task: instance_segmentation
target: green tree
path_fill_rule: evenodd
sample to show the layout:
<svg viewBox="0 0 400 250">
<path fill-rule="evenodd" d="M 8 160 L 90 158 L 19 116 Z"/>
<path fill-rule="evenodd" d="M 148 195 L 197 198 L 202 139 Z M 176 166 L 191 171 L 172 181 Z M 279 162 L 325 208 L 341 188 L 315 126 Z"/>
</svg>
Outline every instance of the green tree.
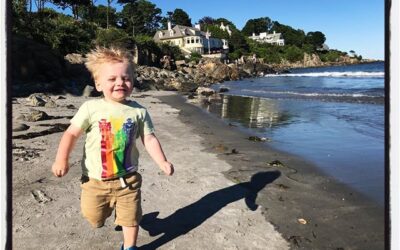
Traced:
<svg viewBox="0 0 400 250">
<path fill-rule="evenodd" d="M 137 0 L 117 0 L 118 3 L 126 6 L 124 6 L 125 12 L 124 10 L 119 13 L 119 14 L 121 21 L 121 22 L 126 22 L 121 24 L 125 26 L 125 28 L 131 26 L 132 28 L 132 37 L 134 37 L 135 33 L 134 24 L 134 20 L 135 10 L 137 6 Z"/>
<path fill-rule="evenodd" d="M 117 27 L 118 15 L 115 8 L 110 8 L 110 10 L 107 6 L 101 5 L 97 6 L 93 6 L 81 10 L 83 19 L 96 23 L 98 25 L 103 28 L 112 27 Z M 108 24 L 107 22 L 108 19 Z"/>
<path fill-rule="evenodd" d="M 278 23 L 280 22 L 274 21 L 273 24 L 271 31 L 274 31 L 278 33 L 281 33 L 285 41 L 286 46 L 287 45 L 295 45 L 300 48 L 304 43 L 305 39 L 305 35 L 304 31 L 300 29 L 296 30 L 289 26 Z"/>
<path fill-rule="evenodd" d="M 247 36 L 251 36 L 253 33 L 258 34 L 264 32 L 269 32 L 273 26 L 273 23 L 269 17 L 261 17 L 263 18 L 252 19 L 248 20 L 242 30 L 242 33 Z"/>
<path fill-rule="evenodd" d="M 132 39 L 129 37 L 127 33 L 120 29 L 112 27 L 113 28 L 102 28 L 98 29 L 96 33 L 96 37 L 95 41 L 96 45 L 104 46 L 117 45 L 128 47 L 128 45 L 133 43 Z"/>
<path fill-rule="evenodd" d="M 160 52 L 160 57 L 164 55 L 168 55 L 171 56 L 172 59 L 177 60 L 182 60 L 185 58 L 184 55 L 178 46 L 167 44 L 169 43 L 160 43 L 158 44 L 157 44 L 160 49 L 161 53 Z"/>
<path fill-rule="evenodd" d="M 326 39 L 325 35 L 321 32 L 319 31 L 315 31 L 317 32 L 308 32 L 305 38 L 305 42 L 312 45 L 315 49 L 318 48 L 322 47 L 322 46 L 326 40 Z"/>
<path fill-rule="evenodd" d="M 132 33 L 132 37 L 138 34 L 143 34 L 152 35 L 159 28 L 161 19 L 161 9 L 157 8 L 156 5 L 146 0 L 139 0 L 137 1 L 131 1 L 125 4 L 120 14 L 121 20 L 121 27 L 125 29 L 128 33 Z"/>
<path fill-rule="evenodd" d="M 243 54 L 248 53 L 249 46 L 244 35 L 237 28 L 234 23 L 229 20 L 225 18 L 216 18 L 212 24 L 201 25 L 201 31 L 207 31 L 207 28 L 211 32 L 211 36 L 222 39 L 227 39 L 229 47 L 230 55 L 230 59 L 236 59 L 236 56 L 240 55 L 239 58 Z M 222 31 L 219 27 L 222 22 L 225 26 L 229 24 L 229 29 L 232 31 L 230 36 L 227 31 Z M 237 50 L 239 50 L 235 53 L 232 53 Z"/>
<path fill-rule="evenodd" d="M 74 19 L 78 19 L 79 17 L 79 9 L 83 7 L 87 7 L 91 6 L 91 1 L 89 0 L 52 0 L 52 3 L 62 8 L 63 10 L 68 8 L 72 11 Z"/>
<path fill-rule="evenodd" d="M 92 45 L 91 42 L 95 37 L 95 31 L 97 30 L 97 26 L 92 23 L 84 21 L 77 21 L 73 18 L 69 16 L 55 12 L 53 9 L 45 9 L 40 12 L 36 12 L 30 13 L 22 23 L 18 22 L 14 22 L 12 30 L 13 34 L 32 39 L 38 42 L 48 45 L 53 49 L 58 51 L 63 55 L 70 53 L 84 53 L 88 51 Z"/>
<path fill-rule="evenodd" d="M 113 0 L 107 0 L 107 10 L 106 15 L 107 13 L 106 18 L 106 27 L 108 30 L 109 26 L 109 15 L 111 7 L 111 2 L 112 4 Z"/>
<path fill-rule="evenodd" d="M 204 31 L 208 31 L 207 30 L 211 33 L 211 37 L 222 39 L 228 39 L 230 38 L 228 32 L 223 30 L 219 28 L 219 26 L 212 24 L 211 25 L 205 24 L 206 25 L 201 25 L 201 29 Z"/>
<path fill-rule="evenodd" d="M 12 0 L 12 9 L 13 16 L 24 15 L 22 14 L 26 13 L 27 8 L 28 4 L 26 0 Z"/>
<path fill-rule="evenodd" d="M 218 26 L 222 23 L 226 26 L 227 25 L 229 25 L 231 32 L 236 31 L 240 32 L 237 28 L 234 23 L 227 19 L 223 18 L 219 18 L 215 19 L 215 24 L 219 25 Z"/>
<path fill-rule="evenodd" d="M 216 24 L 215 19 L 211 18 L 213 17 L 206 16 L 202 18 L 201 18 L 198 23 L 202 25 L 211 25 Z"/>
<path fill-rule="evenodd" d="M 236 30 L 234 30 L 233 29 L 232 34 L 229 39 L 228 42 L 230 48 L 230 52 L 232 52 L 236 50 L 248 51 L 249 50 L 249 46 L 243 34 Z"/>
<path fill-rule="evenodd" d="M 191 27 L 192 25 L 191 20 L 189 17 L 189 16 L 184 10 L 177 8 L 177 10 L 176 8 L 172 14 L 171 19 L 171 20 L 173 24 L 177 25 L 181 25 Z"/>
</svg>

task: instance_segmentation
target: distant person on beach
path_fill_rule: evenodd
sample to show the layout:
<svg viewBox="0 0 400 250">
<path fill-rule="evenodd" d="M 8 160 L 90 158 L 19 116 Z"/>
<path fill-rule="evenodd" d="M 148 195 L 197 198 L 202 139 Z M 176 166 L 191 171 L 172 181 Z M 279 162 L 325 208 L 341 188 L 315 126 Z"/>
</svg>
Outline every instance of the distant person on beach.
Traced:
<svg viewBox="0 0 400 250">
<path fill-rule="evenodd" d="M 253 74 L 256 74 L 256 69 L 257 59 L 256 54 L 253 54 L 252 58 L 253 70 Z"/>
<path fill-rule="evenodd" d="M 113 47 L 109 48 L 99 47 L 87 54 L 86 66 L 91 73 L 97 90 L 103 93 L 103 98 L 86 101 L 71 120 L 70 125 L 63 135 L 58 150 L 52 169 L 55 176 L 61 177 L 67 174 L 69 169 L 68 159 L 76 141 L 82 133 L 86 133 L 85 148 L 82 163 L 81 206 L 82 214 L 94 228 L 102 227 L 115 207 L 116 211 L 115 224 L 122 226 L 124 242 L 120 249 L 127 250 L 135 250 L 140 221 L 142 217 L 141 198 L 141 187 L 142 179 L 138 171 L 138 163 L 139 153 L 135 143 L 139 137 L 150 155 L 164 173 L 169 176 L 173 174 L 174 170 L 173 164 L 167 161 L 159 141 L 154 133 L 154 128 L 150 116 L 146 109 L 134 101 L 128 100 L 133 88 L 133 76 L 134 70 L 131 55 L 126 49 Z"/>
</svg>

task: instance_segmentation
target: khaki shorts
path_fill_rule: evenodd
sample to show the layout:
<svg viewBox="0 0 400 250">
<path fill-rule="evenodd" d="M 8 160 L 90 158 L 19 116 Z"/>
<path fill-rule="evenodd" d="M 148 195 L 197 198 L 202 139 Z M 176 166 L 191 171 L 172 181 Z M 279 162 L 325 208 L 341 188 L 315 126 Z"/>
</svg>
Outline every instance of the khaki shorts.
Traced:
<svg viewBox="0 0 400 250">
<path fill-rule="evenodd" d="M 102 227 L 106 219 L 111 215 L 114 207 L 116 211 L 116 215 L 115 224 L 123 226 L 138 226 L 142 217 L 141 200 L 141 194 L 140 189 L 142 182 L 142 176 L 138 173 L 125 176 L 126 187 L 122 189 L 120 179 L 117 179 L 102 181 L 86 177 L 82 177 L 82 182 L 81 187 L 82 191 L 81 196 L 81 210 L 83 215 L 94 228 Z"/>
</svg>

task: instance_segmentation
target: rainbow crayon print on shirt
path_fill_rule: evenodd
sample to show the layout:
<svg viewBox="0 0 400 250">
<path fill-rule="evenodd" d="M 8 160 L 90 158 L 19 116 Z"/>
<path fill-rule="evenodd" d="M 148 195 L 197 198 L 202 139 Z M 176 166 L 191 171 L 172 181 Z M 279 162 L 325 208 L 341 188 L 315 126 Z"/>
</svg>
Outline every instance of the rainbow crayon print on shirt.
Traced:
<svg viewBox="0 0 400 250">
<path fill-rule="evenodd" d="M 124 124 L 123 120 L 118 118 L 110 118 L 110 122 L 105 119 L 99 120 L 99 125 L 101 136 L 101 150 L 102 172 L 101 176 L 103 179 L 121 176 L 134 170 L 135 166 L 132 165 L 130 157 L 133 144 L 135 137 L 137 127 L 135 123 L 133 123 L 131 118 L 128 118 Z"/>
</svg>

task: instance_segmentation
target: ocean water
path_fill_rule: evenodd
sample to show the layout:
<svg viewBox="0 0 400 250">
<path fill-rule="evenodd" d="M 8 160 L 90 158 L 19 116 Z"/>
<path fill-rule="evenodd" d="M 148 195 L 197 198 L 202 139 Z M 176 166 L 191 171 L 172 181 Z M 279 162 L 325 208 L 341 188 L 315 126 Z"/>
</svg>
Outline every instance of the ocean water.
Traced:
<svg viewBox="0 0 400 250">
<path fill-rule="evenodd" d="M 366 64 L 318 68 L 296 69 L 287 74 L 275 75 L 267 75 L 263 77 L 227 82 L 212 86 L 217 90 L 222 87 L 229 88 L 229 92 L 223 93 L 219 101 L 214 101 L 209 104 L 205 104 L 204 108 L 227 122 L 231 123 L 252 134 L 270 139 L 268 145 L 287 152 L 301 156 L 316 164 L 322 171 L 344 184 L 354 188 L 380 204 L 384 205 L 384 190 L 385 110 L 384 103 L 385 97 L 384 62 Z"/>
</svg>

